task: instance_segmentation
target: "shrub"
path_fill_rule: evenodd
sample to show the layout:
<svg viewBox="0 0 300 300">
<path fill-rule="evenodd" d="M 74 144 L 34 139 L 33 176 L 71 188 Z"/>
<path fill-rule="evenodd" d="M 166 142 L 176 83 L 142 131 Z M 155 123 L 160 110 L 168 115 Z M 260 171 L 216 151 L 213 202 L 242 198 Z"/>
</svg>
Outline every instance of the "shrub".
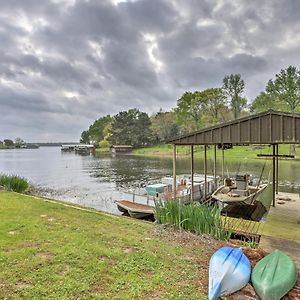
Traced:
<svg viewBox="0 0 300 300">
<path fill-rule="evenodd" d="M 156 219 L 159 223 L 164 224 L 171 224 L 194 233 L 199 234 L 208 234 L 212 236 L 217 239 L 225 240 L 228 239 L 228 232 L 224 228 L 220 214 L 218 208 L 209 206 L 204 204 L 194 203 L 186 205 L 181 204 L 180 200 L 171 200 L 167 201 L 155 201 L 155 213 Z"/>
<path fill-rule="evenodd" d="M 18 176 L 12 175 L 0 175 L 0 186 L 2 186 L 6 189 L 12 191 L 18 192 L 20 193 L 25 191 L 25 190 L 29 188 L 29 183 L 27 179 Z"/>
</svg>

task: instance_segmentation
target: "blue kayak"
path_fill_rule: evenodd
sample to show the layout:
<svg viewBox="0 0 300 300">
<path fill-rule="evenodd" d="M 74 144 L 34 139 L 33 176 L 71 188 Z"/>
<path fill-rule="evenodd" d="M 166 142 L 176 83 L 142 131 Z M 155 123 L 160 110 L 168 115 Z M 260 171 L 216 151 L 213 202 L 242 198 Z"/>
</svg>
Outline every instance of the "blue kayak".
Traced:
<svg viewBox="0 0 300 300">
<path fill-rule="evenodd" d="M 242 249 L 240 248 L 222 247 L 213 254 L 210 260 L 209 271 L 209 291 L 208 295 L 210 300 L 214 300 L 219 298 L 219 297 L 228 295 L 237 291 L 245 286 L 249 282 L 251 271 L 251 267 L 249 259 L 244 255 Z"/>
</svg>

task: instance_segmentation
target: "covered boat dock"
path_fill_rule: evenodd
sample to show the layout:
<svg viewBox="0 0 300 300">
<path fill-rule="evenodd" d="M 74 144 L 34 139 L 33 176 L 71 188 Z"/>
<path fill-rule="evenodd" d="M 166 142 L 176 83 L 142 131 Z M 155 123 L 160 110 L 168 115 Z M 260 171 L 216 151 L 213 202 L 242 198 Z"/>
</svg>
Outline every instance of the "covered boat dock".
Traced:
<svg viewBox="0 0 300 300">
<path fill-rule="evenodd" d="M 206 128 L 179 137 L 168 141 L 167 144 L 173 144 L 173 173 L 174 199 L 176 194 L 176 147 L 181 146 L 191 146 L 191 165 L 192 187 L 193 189 L 194 163 L 194 145 L 202 145 L 204 148 L 204 163 L 205 185 L 204 196 L 206 199 L 207 193 L 206 187 L 207 165 L 207 146 L 214 146 L 214 166 L 213 168 L 214 176 L 216 179 L 216 171 L 217 163 L 216 154 L 217 148 L 222 149 L 222 179 L 224 179 L 224 150 L 234 146 L 263 145 L 272 145 L 272 154 L 261 154 L 258 156 L 272 158 L 272 190 L 273 206 L 275 206 L 275 198 L 278 193 L 278 158 L 282 157 L 289 158 L 293 158 L 293 155 L 280 155 L 278 149 L 278 145 L 283 144 L 300 144 L 300 114 L 294 114 L 270 110 L 258 114 L 250 115 L 245 117 Z"/>
</svg>

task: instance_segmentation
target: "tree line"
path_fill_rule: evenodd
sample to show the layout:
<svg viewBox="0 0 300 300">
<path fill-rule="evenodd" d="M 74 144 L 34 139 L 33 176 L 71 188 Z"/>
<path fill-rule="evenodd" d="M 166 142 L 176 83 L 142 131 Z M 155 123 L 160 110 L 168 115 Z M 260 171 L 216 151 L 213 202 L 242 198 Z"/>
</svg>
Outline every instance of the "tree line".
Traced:
<svg viewBox="0 0 300 300">
<path fill-rule="evenodd" d="M 10 139 L 5 139 L 2 141 L 0 141 L 0 147 L 8 147 L 6 148 L 15 147 L 19 147 L 24 144 L 26 143 L 20 138 L 18 136 L 14 141 Z"/>
<path fill-rule="evenodd" d="M 150 116 L 146 113 L 135 108 L 120 112 L 113 116 L 107 115 L 96 120 L 90 125 L 88 129 L 82 132 L 80 142 L 85 143 L 91 143 L 99 147 L 105 148 L 114 144 L 125 145 L 131 145 L 136 148 L 158 144 L 176 137 L 176 136 L 187 133 L 222 122 L 228 121 L 239 117 L 272 109 L 280 111 L 287 111 L 293 113 L 300 112 L 300 70 L 293 66 L 287 68 L 282 70 L 267 82 L 265 90 L 258 95 L 250 105 L 244 95 L 245 83 L 240 74 L 232 74 L 224 76 L 222 86 L 210 88 L 200 91 L 187 91 L 178 99 L 176 107 L 171 110 L 165 112 L 161 110 Z"/>
</svg>

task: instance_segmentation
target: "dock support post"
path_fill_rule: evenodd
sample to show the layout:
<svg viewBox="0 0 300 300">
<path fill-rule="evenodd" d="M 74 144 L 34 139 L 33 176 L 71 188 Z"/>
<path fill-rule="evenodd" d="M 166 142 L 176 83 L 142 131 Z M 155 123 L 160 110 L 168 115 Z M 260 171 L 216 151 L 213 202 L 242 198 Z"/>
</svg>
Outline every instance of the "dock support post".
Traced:
<svg viewBox="0 0 300 300">
<path fill-rule="evenodd" d="M 224 183 L 224 164 L 225 166 L 224 157 L 224 152 L 223 143 L 222 145 L 222 180 Z"/>
<path fill-rule="evenodd" d="M 214 170 L 213 168 L 214 175 L 213 173 L 214 177 L 214 181 L 215 187 L 214 189 L 218 188 L 217 187 L 217 180 L 216 176 L 217 178 L 216 171 L 217 160 L 216 157 L 217 159 L 216 152 L 216 145 L 214 145 L 214 168 L 213 166 Z"/>
<path fill-rule="evenodd" d="M 273 149 L 273 159 L 272 157 L 273 163 L 273 168 L 272 166 L 273 171 L 273 175 L 272 190 L 272 199 L 273 197 L 272 202 L 274 208 L 275 206 L 275 194 L 276 178 L 276 161 L 275 154 L 276 156 L 276 151 L 275 147 L 276 148 L 275 144 L 272 145 Z"/>
<path fill-rule="evenodd" d="M 204 145 L 204 201 L 208 200 L 207 199 L 207 145 Z"/>
<path fill-rule="evenodd" d="M 194 201 L 194 192 L 193 194 L 194 188 L 194 147 L 195 146 L 191 145 L 191 184 L 192 182 L 191 187 L 191 201 Z"/>
<path fill-rule="evenodd" d="M 173 194 L 175 200 L 176 198 L 176 144 L 174 144 L 173 147 Z"/>
<path fill-rule="evenodd" d="M 278 183 L 279 181 L 278 182 L 279 167 L 279 162 L 278 164 L 279 158 L 278 159 L 279 151 L 279 146 L 280 145 L 276 144 L 276 193 L 277 195 L 279 191 L 278 187 Z"/>
</svg>

